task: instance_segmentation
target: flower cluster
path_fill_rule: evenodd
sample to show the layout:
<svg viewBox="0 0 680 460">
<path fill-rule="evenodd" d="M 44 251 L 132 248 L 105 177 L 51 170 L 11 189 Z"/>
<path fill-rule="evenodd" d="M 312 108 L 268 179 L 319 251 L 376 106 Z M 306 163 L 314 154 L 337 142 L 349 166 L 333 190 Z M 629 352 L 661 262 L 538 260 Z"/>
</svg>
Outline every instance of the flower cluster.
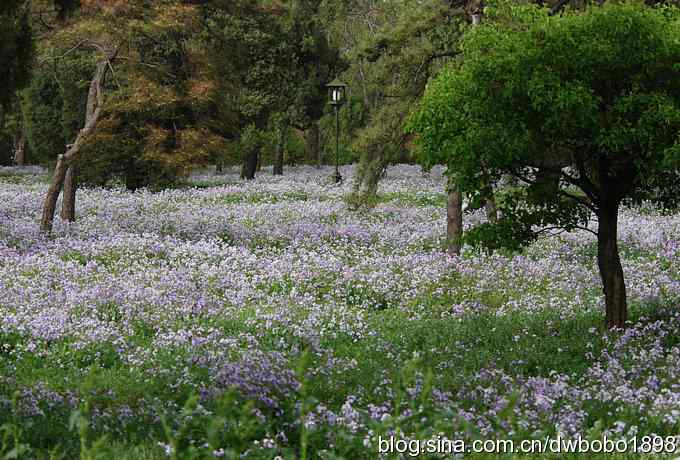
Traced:
<svg viewBox="0 0 680 460">
<path fill-rule="evenodd" d="M 136 419 L 156 420 L 163 411 L 178 410 L 182 402 L 163 397 L 176 391 L 200 394 L 204 404 L 232 390 L 261 407 L 264 418 L 288 413 L 287 428 L 296 426 L 304 377 L 319 383 L 316 407 L 303 416 L 307 430 L 344 430 L 370 443 L 378 424 L 389 430 L 409 430 L 407 422 L 422 410 L 422 418 L 448 420 L 456 435 L 534 435 L 539 432 L 587 433 L 598 419 L 613 433 L 633 433 L 639 426 L 667 433 L 680 424 L 680 350 L 677 344 L 680 315 L 670 307 L 663 319 L 642 321 L 621 335 L 608 336 L 595 329 L 582 341 L 588 341 L 587 365 L 577 372 L 524 372 L 533 331 L 517 326 L 510 344 L 520 350 L 510 366 L 494 366 L 492 361 L 469 373 L 462 384 L 452 362 L 423 363 L 435 374 L 430 385 L 422 373 L 400 394 L 397 373 L 371 366 L 370 359 L 404 362 L 416 355 L 450 353 L 474 355 L 482 342 L 443 339 L 431 349 L 420 349 L 426 338 L 409 338 L 397 330 L 430 321 L 463 326 L 475 318 L 510 319 L 519 314 L 565 321 L 601 314 L 603 303 L 592 234 L 582 231 L 539 240 L 520 255 L 479 254 L 467 247 L 460 258 L 441 251 L 445 233 L 444 180 L 440 169 L 425 174 L 411 165 L 391 167 L 382 183 L 377 206 L 370 211 L 350 211 L 342 199 L 351 189 L 352 167 L 342 169 L 347 181 L 339 187 L 327 180 L 331 170 L 300 167 L 280 177 L 265 174 L 250 182 L 239 181 L 235 175 L 194 177 L 195 186 L 157 192 L 115 189 L 83 189 L 78 192 L 77 223 L 57 222 L 51 238 L 37 232 L 38 209 L 47 186 L 39 170 L 5 182 L 0 189 L 0 369 L 12 379 L 0 379 L 0 412 L 13 408 L 24 419 L 39 419 L 77 407 L 87 396 L 80 384 L 92 368 L 125 370 L 125 378 L 146 388 L 123 397 L 116 393 L 92 417 L 113 430 Z M 671 305 L 680 295 L 680 218 L 645 209 L 625 209 L 619 220 L 620 245 L 631 305 Z M 301 374 L 296 366 L 309 354 L 314 363 Z M 481 211 L 466 216 L 466 226 L 484 220 Z M 50 381 L 39 368 L 61 373 L 62 381 Z M 2 169 L 0 176 L 17 177 L 19 172 Z M 399 318 L 401 326 L 389 326 L 388 318 Z M 373 380 L 352 379 L 362 371 Z"/>
</svg>

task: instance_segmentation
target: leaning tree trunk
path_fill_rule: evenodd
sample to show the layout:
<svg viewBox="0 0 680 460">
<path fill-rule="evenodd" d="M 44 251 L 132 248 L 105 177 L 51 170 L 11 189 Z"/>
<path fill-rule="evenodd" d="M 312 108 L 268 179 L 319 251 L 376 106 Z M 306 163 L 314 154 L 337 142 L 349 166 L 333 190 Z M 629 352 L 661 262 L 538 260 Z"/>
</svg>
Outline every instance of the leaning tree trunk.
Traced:
<svg viewBox="0 0 680 460">
<path fill-rule="evenodd" d="M 62 220 L 73 222 L 75 221 L 75 209 L 77 185 L 76 186 L 75 177 L 76 174 L 74 165 L 70 165 L 67 169 L 63 185 L 63 195 L 61 213 Z"/>
<path fill-rule="evenodd" d="M 40 227 L 41 231 L 49 234 L 52 230 L 57 201 L 73 158 L 77 155 L 85 139 L 94 129 L 101 114 L 104 100 L 103 86 L 110 60 L 116 53 L 104 58 L 98 62 L 95 73 L 91 81 L 88 95 L 84 128 L 78 134 L 74 143 L 70 145 L 66 153 L 59 155 L 50 185 L 43 204 L 43 209 Z"/>
<path fill-rule="evenodd" d="M 627 320 L 627 306 L 625 280 L 618 250 L 617 239 L 618 202 L 608 203 L 604 199 L 598 214 L 598 265 L 605 295 L 606 315 L 606 324 L 608 328 L 624 328 Z"/>
</svg>

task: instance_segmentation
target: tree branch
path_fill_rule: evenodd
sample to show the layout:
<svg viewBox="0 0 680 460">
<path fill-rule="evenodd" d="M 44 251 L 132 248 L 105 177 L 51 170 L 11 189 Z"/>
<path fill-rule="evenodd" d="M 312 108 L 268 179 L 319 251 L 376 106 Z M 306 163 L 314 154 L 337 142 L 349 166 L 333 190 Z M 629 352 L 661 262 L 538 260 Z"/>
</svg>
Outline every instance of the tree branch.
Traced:
<svg viewBox="0 0 680 460">
<path fill-rule="evenodd" d="M 74 51 L 78 49 L 83 45 L 89 41 L 87 40 L 82 40 L 75 45 L 64 53 L 58 56 L 51 56 L 45 57 L 39 60 L 38 61 L 39 66 L 49 60 L 59 60 L 65 57 Z"/>
<path fill-rule="evenodd" d="M 588 232 L 596 236 L 597 238 L 597 232 L 594 231 L 589 228 L 580 226 L 576 226 L 575 228 Z"/>
</svg>

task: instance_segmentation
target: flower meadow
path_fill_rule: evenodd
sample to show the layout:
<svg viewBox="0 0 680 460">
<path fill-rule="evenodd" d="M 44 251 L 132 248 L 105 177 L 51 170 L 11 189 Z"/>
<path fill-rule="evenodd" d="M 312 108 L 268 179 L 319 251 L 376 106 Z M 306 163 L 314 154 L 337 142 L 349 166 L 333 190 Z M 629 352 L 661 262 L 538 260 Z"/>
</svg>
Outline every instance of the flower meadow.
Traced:
<svg viewBox="0 0 680 460">
<path fill-rule="evenodd" d="M 345 204 L 354 168 L 344 167 L 342 186 L 330 182 L 331 169 L 289 168 L 281 178 L 264 169 L 255 181 L 241 182 L 236 174 L 194 176 L 185 186 L 159 192 L 85 188 L 78 192 L 77 223 L 57 222 L 50 238 L 40 235 L 37 223 L 48 180 L 41 170 L 0 170 L 0 458 L 124 458 L 133 459 L 178 458 L 330 459 L 379 458 L 378 438 L 392 435 L 401 439 L 540 439 L 546 436 L 586 437 L 679 436 L 680 422 L 680 217 L 645 206 L 622 210 L 619 236 L 632 320 L 626 331 L 606 332 L 603 327 L 604 309 L 593 234 L 583 231 L 543 237 L 520 253 L 486 253 L 466 246 L 460 258 L 444 254 L 445 210 L 444 180 L 441 169 L 425 173 L 415 166 L 400 165 L 389 168 L 374 208 L 356 211 Z M 466 226 L 485 219 L 480 211 L 466 215 Z"/>
</svg>

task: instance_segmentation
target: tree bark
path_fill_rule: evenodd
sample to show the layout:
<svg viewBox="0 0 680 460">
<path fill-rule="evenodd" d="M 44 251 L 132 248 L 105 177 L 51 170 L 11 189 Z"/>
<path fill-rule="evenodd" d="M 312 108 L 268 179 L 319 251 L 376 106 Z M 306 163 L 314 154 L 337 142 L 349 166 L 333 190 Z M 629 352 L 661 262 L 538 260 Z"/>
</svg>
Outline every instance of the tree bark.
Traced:
<svg viewBox="0 0 680 460">
<path fill-rule="evenodd" d="M 318 124 L 318 122 L 315 122 L 316 130 L 316 146 L 317 144 L 316 153 L 316 167 L 317 169 L 321 169 L 322 165 L 322 158 L 321 141 L 320 130 Z"/>
<path fill-rule="evenodd" d="M 242 166 L 241 177 L 242 179 L 251 180 L 255 179 L 255 173 L 257 168 L 259 153 L 257 147 L 253 147 L 247 154 L 245 158 Z"/>
<path fill-rule="evenodd" d="M 14 164 L 17 166 L 25 166 L 25 152 L 26 142 L 23 130 L 19 130 L 15 135 L 13 149 L 14 150 L 13 154 Z"/>
<path fill-rule="evenodd" d="M 449 255 L 459 255 L 461 248 L 463 229 L 463 211 L 462 207 L 463 203 L 462 195 L 461 191 L 456 188 L 449 188 L 447 199 L 447 225 L 446 248 Z M 475 26 L 481 23 L 481 10 L 476 7 L 472 14 L 472 24 Z"/>
<path fill-rule="evenodd" d="M 447 211 L 447 226 L 446 247 L 449 255 L 459 255 L 461 248 L 461 242 L 463 230 L 462 205 L 462 193 L 457 190 L 448 190 Z"/>
<path fill-rule="evenodd" d="M 52 229 L 54 217 L 57 201 L 63 185 L 68 167 L 64 154 L 59 154 L 58 158 L 51 182 L 43 205 L 43 210 L 40 228 L 44 232 L 49 233 Z"/>
<path fill-rule="evenodd" d="M 485 208 L 488 222 L 493 223 L 497 222 L 498 216 L 497 206 L 495 199 L 493 195 L 485 201 Z"/>
<path fill-rule="evenodd" d="M 598 229 L 598 265 L 605 295 L 606 315 L 606 324 L 608 328 L 624 328 L 627 320 L 627 305 L 625 281 L 617 244 L 617 238 L 618 202 L 603 202 L 598 213 L 599 222 Z"/>
<path fill-rule="evenodd" d="M 284 154 L 285 144 L 285 137 L 286 135 L 284 126 L 279 126 L 279 135 L 273 168 L 273 175 L 283 175 Z"/>
<path fill-rule="evenodd" d="M 94 75 L 90 83 L 87 102 L 85 124 L 83 128 L 78 134 L 74 143 L 69 146 L 67 152 L 58 156 L 57 162 L 49 188 L 43 204 L 43 209 L 40 227 L 41 231 L 49 234 L 52 230 L 57 201 L 66 177 L 71 161 L 79 151 L 84 140 L 95 127 L 101 114 L 104 100 L 103 85 L 110 61 L 115 56 L 115 52 L 99 61 Z"/>
<path fill-rule="evenodd" d="M 70 165 L 67 169 L 64 180 L 63 187 L 63 195 L 61 213 L 62 220 L 73 222 L 75 221 L 76 193 L 77 189 L 75 176 L 76 174 L 74 165 Z"/>
<path fill-rule="evenodd" d="M 313 122 L 305 133 L 305 152 L 308 164 L 315 164 L 317 168 L 321 167 L 320 138 L 320 134 L 319 127 L 317 122 Z"/>
</svg>

